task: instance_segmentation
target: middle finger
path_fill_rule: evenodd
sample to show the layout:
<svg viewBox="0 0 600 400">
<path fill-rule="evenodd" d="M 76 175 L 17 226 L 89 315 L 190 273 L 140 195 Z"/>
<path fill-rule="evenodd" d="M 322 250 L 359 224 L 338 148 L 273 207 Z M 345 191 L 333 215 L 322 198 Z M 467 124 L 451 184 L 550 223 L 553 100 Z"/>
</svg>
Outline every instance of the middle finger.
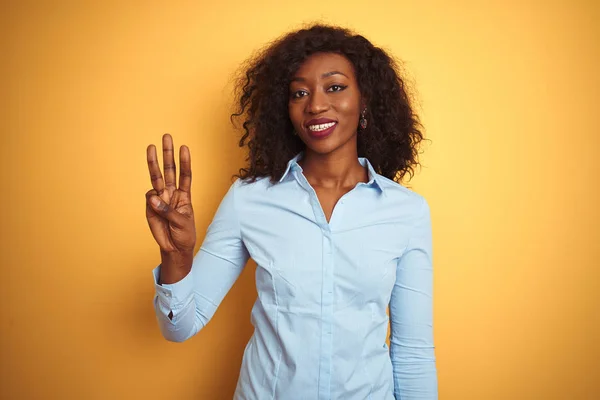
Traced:
<svg viewBox="0 0 600 400">
<path fill-rule="evenodd" d="M 176 166 L 174 158 L 173 142 L 172 138 L 170 134 L 167 133 L 163 135 L 163 167 L 165 179 L 165 184 L 167 189 L 176 190 Z"/>
</svg>

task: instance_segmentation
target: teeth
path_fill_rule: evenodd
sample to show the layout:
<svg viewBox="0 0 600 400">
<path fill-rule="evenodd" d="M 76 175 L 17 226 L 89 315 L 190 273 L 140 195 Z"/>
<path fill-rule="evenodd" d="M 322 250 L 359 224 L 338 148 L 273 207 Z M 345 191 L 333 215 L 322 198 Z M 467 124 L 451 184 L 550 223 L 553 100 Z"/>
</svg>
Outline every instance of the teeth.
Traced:
<svg viewBox="0 0 600 400">
<path fill-rule="evenodd" d="M 322 131 L 331 127 L 335 125 L 335 122 L 331 122 L 331 123 L 322 124 L 318 125 L 311 125 L 307 128 L 312 131 Z"/>
</svg>

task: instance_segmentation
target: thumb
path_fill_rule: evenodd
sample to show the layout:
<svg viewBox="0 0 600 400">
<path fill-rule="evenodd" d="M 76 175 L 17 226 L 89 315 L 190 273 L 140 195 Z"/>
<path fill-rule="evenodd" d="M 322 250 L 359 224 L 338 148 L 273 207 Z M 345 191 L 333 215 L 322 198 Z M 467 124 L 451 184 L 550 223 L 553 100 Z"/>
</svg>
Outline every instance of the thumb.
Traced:
<svg viewBox="0 0 600 400">
<path fill-rule="evenodd" d="M 172 209 L 172 207 L 157 196 L 153 194 L 149 199 L 150 204 L 155 211 L 174 225 L 179 227 L 183 227 L 185 221 L 185 216 Z"/>
</svg>

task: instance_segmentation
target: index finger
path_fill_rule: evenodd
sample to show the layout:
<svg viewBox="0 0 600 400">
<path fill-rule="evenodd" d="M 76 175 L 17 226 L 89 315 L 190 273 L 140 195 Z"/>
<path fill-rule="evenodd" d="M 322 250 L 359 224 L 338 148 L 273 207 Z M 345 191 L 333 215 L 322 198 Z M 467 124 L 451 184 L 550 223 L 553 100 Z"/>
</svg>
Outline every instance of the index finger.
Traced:
<svg viewBox="0 0 600 400">
<path fill-rule="evenodd" d="M 158 162 L 157 158 L 156 147 L 151 143 L 147 148 L 147 160 L 152 186 L 156 191 L 158 196 L 161 196 L 163 192 L 165 187 L 163 178 Z"/>
<path fill-rule="evenodd" d="M 190 193 L 191 189 L 191 157 L 190 152 L 188 147 L 183 144 L 180 148 L 180 170 L 179 185 L 179 189 L 185 192 Z"/>
</svg>

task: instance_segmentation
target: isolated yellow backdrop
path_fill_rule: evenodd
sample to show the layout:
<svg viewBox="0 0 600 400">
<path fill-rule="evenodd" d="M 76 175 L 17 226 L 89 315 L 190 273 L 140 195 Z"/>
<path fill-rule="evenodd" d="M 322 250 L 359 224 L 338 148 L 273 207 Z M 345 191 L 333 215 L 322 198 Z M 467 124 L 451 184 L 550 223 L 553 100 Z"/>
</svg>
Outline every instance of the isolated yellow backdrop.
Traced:
<svg viewBox="0 0 600 400">
<path fill-rule="evenodd" d="M 409 184 L 430 201 L 434 234 L 435 334 L 440 400 L 572 400 L 600 398 L 599 346 L 600 216 L 599 175 L 600 11 L 597 1 L 532 2 L 362 1 L 87 2 L 59 1 L 3 1 L 0 14 L 2 34 L 0 104 L 2 203 L 0 399 L 231 399 L 237 379 L 243 349 L 252 331 L 249 316 L 255 293 L 251 262 L 206 329 L 184 344 L 169 343 L 161 337 L 152 308 L 153 289 L 151 271 L 161 260 L 145 219 L 145 192 L 151 188 L 146 163 L 146 145 L 153 143 L 160 147 L 162 133 L 172 133 L 177 148 L 186 143 L 192 154 L 194 204 L 200 244 L 209 221 L 244 157 L 228 119 L 232 74 L 247 56 L 284 32 L 316 19 L 353 28 L 401 59 L 417 92 L 418 106 L 429 140 L 422 156 L 424 166 Z"/>
</svg>

